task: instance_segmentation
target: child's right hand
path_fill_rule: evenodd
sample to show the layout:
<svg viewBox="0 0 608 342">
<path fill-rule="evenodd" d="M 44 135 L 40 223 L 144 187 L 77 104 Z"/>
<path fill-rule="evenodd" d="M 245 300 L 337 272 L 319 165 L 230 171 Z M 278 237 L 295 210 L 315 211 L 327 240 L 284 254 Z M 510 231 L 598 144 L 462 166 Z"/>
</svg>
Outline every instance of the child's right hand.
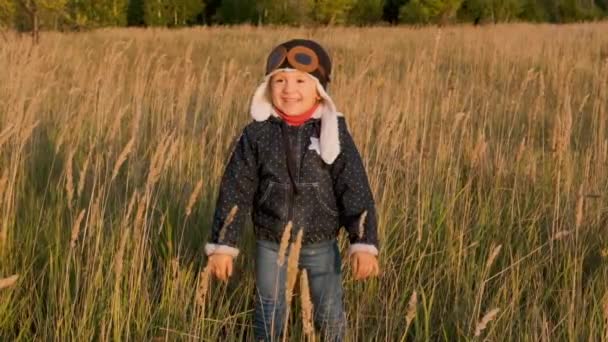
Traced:
<svg viewBox="0 0 608 342">
<path fill-rule="evenodd" d="M 212 275 L 219 279 L 223 281 L 227 281 L 232 274 L 233 268 L 233 256 L 226 254 L 213 254 L 208 257 L 208 261 L 207 265 Z"/>
</svg>

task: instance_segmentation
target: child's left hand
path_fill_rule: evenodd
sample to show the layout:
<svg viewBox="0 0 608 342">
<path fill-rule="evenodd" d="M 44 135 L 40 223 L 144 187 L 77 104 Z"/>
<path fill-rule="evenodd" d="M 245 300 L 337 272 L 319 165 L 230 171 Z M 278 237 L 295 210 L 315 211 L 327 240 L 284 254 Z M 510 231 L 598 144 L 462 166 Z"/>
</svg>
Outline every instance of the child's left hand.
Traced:
<svg viewBox="0 0 608 342">
<path fill-rule="evenodd" d="M 356 252 L 351 255 L 350 260 L 351 258 L 352 272 L 355 280 L 360 280 L 365 279 L 371 276 L 377 276 L 379 273 L 379 265 L 376 256 L 370 253 L 364 252 Z"/>
</svg>

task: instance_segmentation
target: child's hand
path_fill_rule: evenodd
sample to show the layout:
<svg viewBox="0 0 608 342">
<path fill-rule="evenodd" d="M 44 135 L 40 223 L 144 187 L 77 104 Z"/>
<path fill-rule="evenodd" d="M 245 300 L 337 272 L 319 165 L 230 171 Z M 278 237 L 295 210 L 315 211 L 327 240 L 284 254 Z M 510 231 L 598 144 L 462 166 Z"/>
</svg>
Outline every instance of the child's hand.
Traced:
<svg viewBox="0 0 608 342">
<path fill-rule="evenodd" d="M 379 273 L 379 265 L 376 256 L 370 253 L 364 252 L 355 252 L 350 256 L 352 267 L 352 272 L 355 280 L 359 280 L 367 278 L 371 276 L 377 276 Z"/>
<path fill-rule="evenodd" d="M 208 261 L 207 266 L 212 274 L 217 278 L 223 281 L 227 281 L 228 278 L 232 275 L 233 267 L 233 256 L 226 254 L 213 254 L 208 257 Z"/>
</svg>

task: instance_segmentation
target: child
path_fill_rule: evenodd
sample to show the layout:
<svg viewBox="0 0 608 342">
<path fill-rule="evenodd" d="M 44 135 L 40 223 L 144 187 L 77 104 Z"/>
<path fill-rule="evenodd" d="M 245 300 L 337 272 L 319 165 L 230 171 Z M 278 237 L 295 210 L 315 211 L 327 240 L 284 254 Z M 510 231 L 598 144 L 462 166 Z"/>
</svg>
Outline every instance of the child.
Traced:
<svg viewBox="0 0 608 342">
<path fill-rule="evenodd" d="M 251 114 L 254 120 L 244 128 L 223 175 L 209 243 L 205 247 L 210 270 L 218 279 L 225 280 L 232 274 L 233 259 L 239 254 L 237 244 L 241 228 L 251 211 L 256 239 L 256 301 L 254 319 L 255 340 L 277 340 L 281 334 L 285 316 L 285 265 L 279 266 L 277 262 L 280 241 L 288 222 L 292 222 L 291 241 L 295 241 L 296 234 L 301 229 L 303 233 L 299 267 L 307 270 L 314 311 L 315 326 L 330 340 L 342 341 L 346 324 L 342 304 L 341 261 L 336 238 L 342 225 L 347 229 L 350 242 L 349 252 L 355 279 L 362 279 L 379 274 L 375 206 L 362 161 L 344 120 L 326 90 L 331 71 L 331 61 L 324 49 L 314 41 L 297 39 L 278 45 L 268 57 L 265 78 L 252 97 Z"/>
</svg>

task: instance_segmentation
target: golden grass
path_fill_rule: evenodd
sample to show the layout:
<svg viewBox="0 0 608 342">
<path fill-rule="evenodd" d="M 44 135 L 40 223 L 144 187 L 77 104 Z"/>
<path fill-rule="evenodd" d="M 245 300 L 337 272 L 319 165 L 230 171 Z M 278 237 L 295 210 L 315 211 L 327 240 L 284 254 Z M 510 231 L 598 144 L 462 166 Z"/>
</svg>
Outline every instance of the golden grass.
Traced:
<svg viewBox="0 0 608 342">
<path fill-rule="evenodd" d="M 607 247 L 608 139 L 608 23 L 571 25 L 536 25 L 526 24 L 442 27 L 308 28 L 207 27 L 175 30 L 153 29 L 108 29 L 75 33 L 44 33 L 40 45 L 32 46 L 28 39 L 9 32 L 0 54 L 0 274 L 19 274 L 19 286 L 0 293 L 0 340 L 143 340 L 157 336 L 174 339 L 242 340 L 250 335 L 254 291 L 251 226 L 243 227 L 240 235 L 244 258 L 236 259 L 235 277 L 228 285 L 209 283 L 204 310 L 198 309 L 204 244 L 209 231 L 221 176 L 235 138 L 249 121 L 249 97 L 262 78 L 266 53 L 279 42 L 297 36 L 319 40 L 333 56 L 334 68 L 329 91 L 346 120 L 366 167 L 377 207 L 383 278 L 359 284 L 344 274 L 344 297 L 349 325 L 347 340 L 469 340 L 486 317 L 486 328 L 479 333 L 489 340 L 601 340 L 606 335 L 604 296 L 608 279 Z M 290 329 L 290 338 L 307 337 L 299 319 Z M 500 316 L 486 316 L 481 309 L 500 307 Z M 180 260 L 177 279 L 172 278 L 171 260 Z M 342 234 L 339 243 L 343 250 L 349 245 Z"/>
<path fill-rule="evenodd" d="M 299 229 L 296 236 L 296 240 L 290 245 L 288 256 L 286 273 L 285 294 L 286 317 L 284 321 L 283 336 L 283 341 L 287 341 L 289 334 L 290 318 L 291 306 L 295 288 L 296 282 L 298 278 L 299 268 L 299 261 L 302 245 L 303 233 L 303 229 Z M 280 264 L 278 259 L 277 264 Z"/>
<path fill-rule="evenodd" d="M 475 330 L 474 335 L 475 337 L 479 337 L 484 330 L 486 329 L 488 324 L 495 319 L 500 310 L 499 308 L 494 308 L 486 313 L 477 324 Z"/>
<path fill-rule="evenodd" d="M 196 202 L 202 191 L 203 185 L 203 180 L 199 180 L 196 185 L 188 201 L 188 203 L 186 207 L 186 216 L 188 217 L 192 213 L 192 209 L 196 203 Z"/>
<path fill-rule="evenodd" d="M 19 276 L 20 275 L 16 274 L 9 277 L 0 279 L 0 290 L 11 287 L 16 283 L 19 278 Z"/>
<path fill-rule="evenodd" d="M 80 232 L 81 227 L 81 223 L 84 217 L 86 210 L 84 209 L 83 208 L 75 220 L 72 229 L 71 233 L 70 246 L 72 248 L 74 248 L 78 239 Z"/>
<path fill-rule="evenodd" d="M 417 309 L 417 295 L 416 291 L 413 291 L 412 295 L 410 297 L 408 304 L 406 316 L 406 326 L 410 327 L 409 326 L 415 317 Z"/>
<path fill-rule="evenodd" d="M 308 341 L 315 341 L 315 329 L 313 323 L 313 315 L 314 309 L 313 304 L 311 300 L 309 282 L 307 273 L 306 269 L 302 269 L 300 277 L 300 288 L 301 314 L 302 319 L 303 331 Z"/>
<path fill-rule="evenodd" d="M 289 244 L 291 237 L 291 232 L 293 225 L 293 224 L 290 220 L 285 227 L 283 232 L 282 234 L 281 241 L 279 245 L 277 264 L 280 267 L 284 265 L 286 255 Z"/>
<path fill-rule="evenodd" d="M 227 227 L 233 222 L 235 218 L 238 211 L 238 206 L 234 205 L 231 209 L 226 218 L 221 228 L 220 229 L 218 240 L 220 242 L 224 241 Z"/>
</svg>

